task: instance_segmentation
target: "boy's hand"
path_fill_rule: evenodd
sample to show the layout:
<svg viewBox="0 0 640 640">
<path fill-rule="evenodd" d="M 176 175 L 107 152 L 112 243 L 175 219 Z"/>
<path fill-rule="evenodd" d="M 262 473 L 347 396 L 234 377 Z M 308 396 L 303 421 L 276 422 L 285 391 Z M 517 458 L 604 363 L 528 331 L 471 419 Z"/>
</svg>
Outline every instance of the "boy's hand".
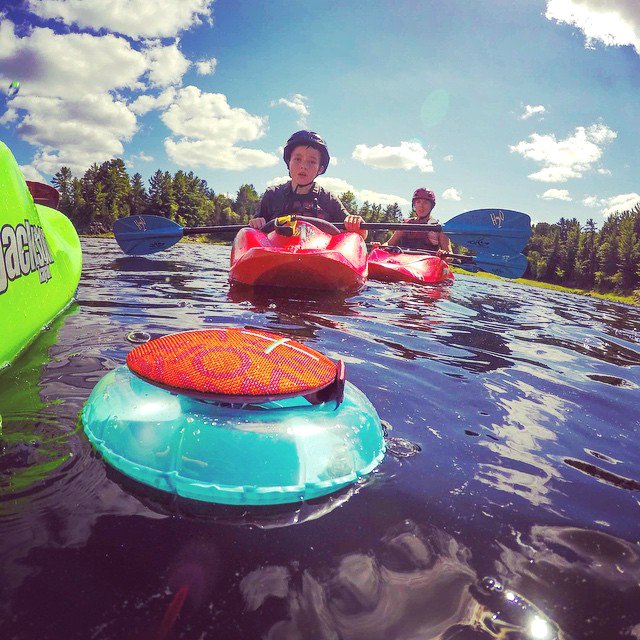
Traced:
<svg viewBox="0 0 640 640">
<path fill-rule="evenodd" d="M 258 230 L 262 228 L 266 223 L 266 222 L 265 218 L 259 217 L 260 218 L 255 218 L 251 219 L 248 223 L 250 227 Z"/>
<path fill-rule="evenodd" d="M 360 229 L 360 225 L 365 222 L 361 216 L 349 214 L 345 218 L 344 225 L 346 231 L 358 233 L 363 239 L 367 239 L 368 231 L 364 229 Z"/>
<path fill-rule="evenodd" d="M 365 221 L 361 216 L 349 214 L 345 218 L 344 223 L 346 231 L 351 232 L 356 232 L 356 233 L 360 231 L 360 225 Z"/>
</svg>

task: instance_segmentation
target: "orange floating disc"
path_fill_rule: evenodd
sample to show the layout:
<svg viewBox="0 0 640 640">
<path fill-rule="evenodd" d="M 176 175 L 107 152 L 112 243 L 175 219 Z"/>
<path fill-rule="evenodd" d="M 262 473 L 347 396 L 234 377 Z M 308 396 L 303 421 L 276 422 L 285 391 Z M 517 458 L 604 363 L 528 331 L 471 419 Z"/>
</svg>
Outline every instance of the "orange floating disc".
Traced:
<svg viewBox="0 0 640 640">
<path fill-rule="evenodd" d="M 154 383 L 188 392 L 247 399 L 286 397 L 311 394 L 332 384 L 342 375 L 339 367 L 327 357 L 294 340 L 260 330 L 232 328 L 221 328 L 209 330 L 191 331 L 165 336 L 135 347 L 127 356 L 127 366 L 136 374 Z"/>
</svg>

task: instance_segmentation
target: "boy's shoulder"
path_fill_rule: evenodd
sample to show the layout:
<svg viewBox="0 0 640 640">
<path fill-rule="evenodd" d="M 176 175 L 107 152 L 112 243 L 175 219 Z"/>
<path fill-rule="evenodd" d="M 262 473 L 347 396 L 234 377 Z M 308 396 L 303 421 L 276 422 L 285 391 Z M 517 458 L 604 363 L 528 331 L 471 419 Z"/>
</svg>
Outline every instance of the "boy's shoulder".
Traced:
<svg viewBox="0 0 640 640">
<path fill-rule="evenodd" d="M 290 182 L 286 182 L 280 184 L 267 187 L 264 194 L 265 196 L 269 194 L 270 195 L 280 193 L 284 193 L 288 190 L 290 190 Z"/>
<path fill-rule="evenodd" d="M 339 200 L 335 194 L 316 184 L 314 187 L 314 190 L 317 196 L 330 200 Z"/>
</svg>

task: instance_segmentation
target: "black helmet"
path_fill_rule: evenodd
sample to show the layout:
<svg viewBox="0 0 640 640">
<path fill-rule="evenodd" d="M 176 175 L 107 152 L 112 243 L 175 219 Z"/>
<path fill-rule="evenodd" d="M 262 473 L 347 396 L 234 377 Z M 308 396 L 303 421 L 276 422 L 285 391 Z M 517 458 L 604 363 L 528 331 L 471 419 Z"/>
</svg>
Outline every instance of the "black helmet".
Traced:
<svg viewBox="0 0 640 640">
<path fill-rule="evenodd" d="M 330 157 L 325 141 L 315 132 L 306 130 L 301 130 L 292 134 L 287 143 L 284 149 L 283 158 L 288 168 L 293 149 L 298 146 L 310 146 L 320 151 L 321 157 L 321 162 L 322 169 L 319 174 L 320 175 L 324 173 L 329 163 Z"/>
</svg>

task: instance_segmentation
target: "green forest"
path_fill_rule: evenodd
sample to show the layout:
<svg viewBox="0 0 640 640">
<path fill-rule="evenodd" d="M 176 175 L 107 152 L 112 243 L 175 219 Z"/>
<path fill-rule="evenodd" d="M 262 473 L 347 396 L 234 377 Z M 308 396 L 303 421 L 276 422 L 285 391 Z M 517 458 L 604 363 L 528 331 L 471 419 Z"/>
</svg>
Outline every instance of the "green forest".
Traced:
<svg viewBox="0 0 640 640">
<path fill-rule="evenodd" d="M 51 181 L 61 194 L 60 209 L 68 215 L 80 233 L 96 234 L 109 232 L 115 219 L 134 214 L 151 214 L 164 216 L 183 226 L 246 224 L 258 209 L 261 197 L 250 183 L 241 185 L 234 198 L 217 193 L 192 172 L 177 171 L 174 175 L 158 170 L 150 178 L 147 187 L 139 173 L 129 176 L 122 159 L 113 159 L 100 164 L 93 164 L 81 178 L 74 177 L 69 167 L 62 167 Z M 631 210 L 614 213 L 605 219 L 599 229 L 592 218 L 583 226 L 576 218 L 564 219 L 555 224 L 539 223 L 534 225 L 531 238 L 525 250 L 528 260 L 528 269 L 523 277 L 548 283 L 606 293 L 611 292 L 628 295 L 640 291 L 640 202 Z M 360 214 L 367 222 L 398 222 L 403 218 L 397 203 L 385 206 L 368 202 L 358 206 L 353 192 L 346 192 L 339 197 L 349 212 Z M 390 234 L 376 231 L 371 240 L 383 241 Z"/>
</svg>

